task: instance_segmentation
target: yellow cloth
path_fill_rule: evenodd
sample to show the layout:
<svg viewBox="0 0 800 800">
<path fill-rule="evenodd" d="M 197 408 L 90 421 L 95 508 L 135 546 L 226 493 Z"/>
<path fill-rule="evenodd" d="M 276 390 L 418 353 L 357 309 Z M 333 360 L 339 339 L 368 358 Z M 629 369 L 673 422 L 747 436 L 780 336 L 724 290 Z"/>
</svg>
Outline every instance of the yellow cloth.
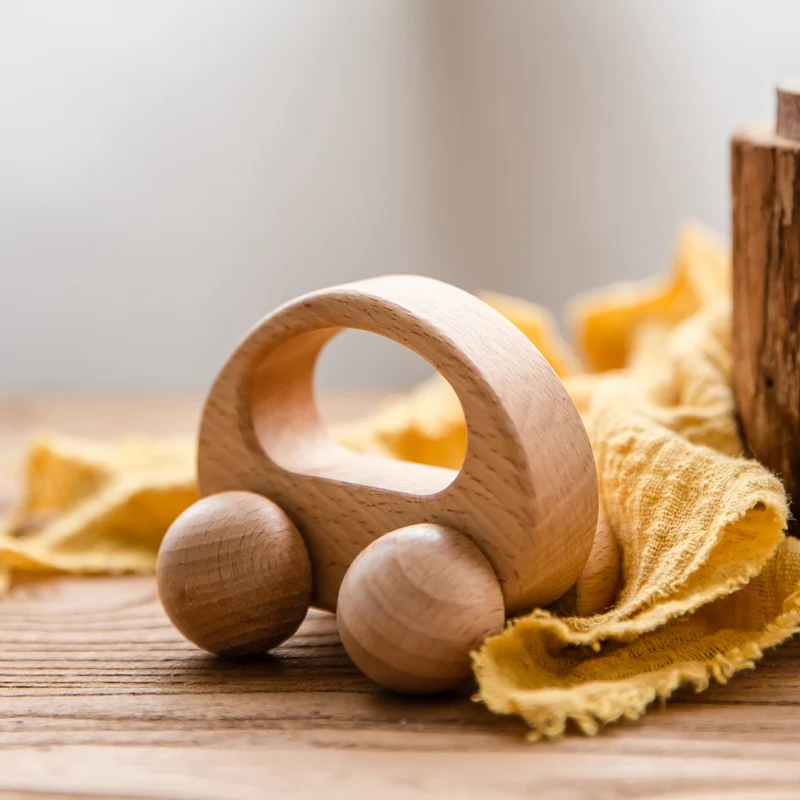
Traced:
<svg viewBox="0 0 800 800">
<path fill-rule="evenodd" d="M 701 692 L 712 679 L 723 682 L 740 669 L 752 668 L 764 650 L 789 638 L 800 625 L 800 543 L 783 535 L 789 510 L 781 483 L 758 463 L 741 458 L 730 387 L 730 267 L 726 248 L 702 230 L 690 229 L 682 234 L 669 278 L 657 285 L 616 287 L 587 296 L 572 306 L 578 344 L 595 372 L 581 371 L 579 360 L 559 338 L 549 314 L 525 302 L 490 294 L 485 298 L 526 332 L 562 376 L 587 426 L 596 458 L 603 509 L 623 551 L 623 587 L 613 608 L 592 618 L 561 617 L 542 609 L 514 621 L 473 656 L 479 699 L 495 712 L 520 714 L 532 727 L 532 738 L 560 736 L 570 719 L 590 735 L 606 722 L 640 716 L 650 703 L 687 684 Z M 0 535 L 0 563 L 9 568 L 47 568 L 83 572 L 152 570 L 157 544 L 169 521 L 194 498 L 192 447 L 187 443 L 133 442 L 106 446 L 46 437 L 33 445 L 28 461 L 26 497 L 17 515 Z M 459 466 L 467 443 L 460 405 L 446 382 L 436 378 L 386 406 L 374 416 L 341 428 L 336 435 L 353 449 L 452 467 Z"/>
<path fill-rule="evenodd" d="M 42 435 L 34 439 L 26 458 L 25 481 L 26 493 L 19 508 L 0 530 L 0 567 L 5 568 L 6 588 L 11 569 L 54 570 L 76 573 L 148 573 L 154 570 L 157 550 L 164 533 L 176 516 L 197 499 L 194 476 L 194 445 L 184 440 L 126 440 L 112 445 L 79 439 Z"/>
</svg>

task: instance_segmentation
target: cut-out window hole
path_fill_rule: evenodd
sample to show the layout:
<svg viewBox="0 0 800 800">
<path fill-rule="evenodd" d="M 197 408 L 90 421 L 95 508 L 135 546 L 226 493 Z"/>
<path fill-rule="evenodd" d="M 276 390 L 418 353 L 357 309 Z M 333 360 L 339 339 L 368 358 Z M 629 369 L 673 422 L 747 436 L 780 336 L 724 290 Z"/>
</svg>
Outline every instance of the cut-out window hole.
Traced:
<svg viewBox="0 0 800 800">
<path fill-rule="evenodd" d="M 299 336 L 275 350 L 257 370 L 252 387 L 252 411 L 254 428 L 262 448 L 277 465 L 290 472 L 423 495 L 436 494 L 451 484 L 467 450 L 462 408 L 452 389 L 421 357 L 387 338 L 361 331 L 326 329 Z M 368 430 L 362 422 L 369 417 L 372 422 Z M 417 462 L 412 470 L 407 462 Z M 407 393 L 422 380 L 422 385 Z"/>
</svg>

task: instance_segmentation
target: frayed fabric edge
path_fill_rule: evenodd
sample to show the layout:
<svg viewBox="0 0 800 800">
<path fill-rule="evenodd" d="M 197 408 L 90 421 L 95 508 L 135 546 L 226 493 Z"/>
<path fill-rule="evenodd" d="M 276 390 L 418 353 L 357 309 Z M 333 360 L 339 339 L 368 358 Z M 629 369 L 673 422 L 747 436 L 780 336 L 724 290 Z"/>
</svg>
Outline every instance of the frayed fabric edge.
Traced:
<svg viewBox="0 0 800 800">
<path fill-rule="evenodd" d="M 767 650 L 785 642 L 800 631 L 800 589 L 796 589 L 784 602 L 782 612 L 752 641 L 743 646 L 718 654 L 708 661 L 685 662 L 620 682 L 613 682 L 614 689 L 606 689 L 601 681 L 580 687 L 551 691 L 573 696 L 556 699 L 550 704 L 527 705 L 524 695 L 534 692 L 523 692 L 508 698 L 502 706 L 489 701 L 480 689 L 472 699 L 484 703 L 491 711 L 501 714 L 519 714 L 532 729 L 526 738 L 532 742 L 564 736 L 569 721 L 574 722 L 583 734 L 596 735 L 604 725 L 624 719 L 633 720 L 640 718 L 655 700 L 667 700 L 679 687 L 692 686 L 698 693 L 707 689 L 712 680 L 723 685 L 737 673 L 754 667 Z M 477 655 L 474 664 L 476 675 L 480 674 L 480 659 Z M 541 688 L 536 693 L 549 691 Z"/>
</svg>

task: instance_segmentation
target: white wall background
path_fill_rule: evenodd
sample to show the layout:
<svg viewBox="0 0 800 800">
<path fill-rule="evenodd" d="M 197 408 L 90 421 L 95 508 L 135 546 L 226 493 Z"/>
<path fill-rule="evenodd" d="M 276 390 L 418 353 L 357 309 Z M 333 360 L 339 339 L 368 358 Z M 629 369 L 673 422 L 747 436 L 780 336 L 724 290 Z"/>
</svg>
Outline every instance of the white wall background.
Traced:
<svg viewBox="0 0 800 800">
<path fill-rule="evenodd" d="M 800 71 L 800 4 L 773 0 L 461 0 L 205 0 L 0 0 L 0 390 L 179 390 L 204 387 L 244 330 L 276 304 L 315 287 L 386 271 L 422 271 L 474 289 L 486 287 L 524 295 L 558 309 L 568 295 L 605 282 L 648 275 L 666 265 L 675 228 L 689 217 L 728 232 L 728 135 L 740 124 L 771 116 L 775 79 Z M 362 342 L 337 348 L 325 365 L 328 382 L 404 384 L 420 371 L 416 362 Z"/>
</svg>

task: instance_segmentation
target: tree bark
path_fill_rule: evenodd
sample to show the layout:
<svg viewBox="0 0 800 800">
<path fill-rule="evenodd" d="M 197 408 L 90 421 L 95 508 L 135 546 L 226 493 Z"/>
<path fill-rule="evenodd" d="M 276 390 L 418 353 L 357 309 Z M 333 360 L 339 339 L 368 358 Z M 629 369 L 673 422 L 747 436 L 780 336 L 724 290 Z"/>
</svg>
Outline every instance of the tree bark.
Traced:
<svg viewBox="0 0 800 800">
<path fill-rule="evenodd" d="M 749 452 L 783 479 L 790 498 L 795 499 L 794 516 L 800 516 L 800 327 L 800 142 L 778 136 L 772 127 L 764 126 L 744 129 L 733 137 L 731 150 L 733 217 L 733 384 L 743 437 Z"/>
</svg>

